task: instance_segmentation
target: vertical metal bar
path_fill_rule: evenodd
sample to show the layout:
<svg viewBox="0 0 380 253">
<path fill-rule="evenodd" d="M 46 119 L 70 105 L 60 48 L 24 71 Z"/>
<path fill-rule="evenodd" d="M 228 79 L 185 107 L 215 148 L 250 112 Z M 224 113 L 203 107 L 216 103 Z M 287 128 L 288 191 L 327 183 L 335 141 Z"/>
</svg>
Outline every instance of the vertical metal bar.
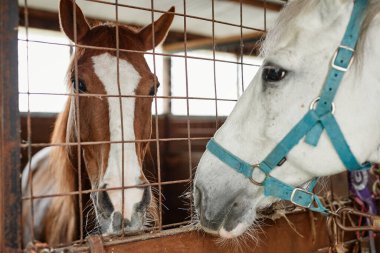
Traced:
<svg viewBox="0 0 380 253">
<path fill-rule="evenodd" d="M 0 112 L 1 116 L 0 131 L 0 148 L 1 146 L 0 155 L 0 252 L 6 253 L 11 252 L 16 252 L 21 250 L 21 200 L 20 177 L 20 125 L 18 101 L 18 42 L 17 38 L 18 16 L 18 2 L 13 0 L 0 0 L 0 100 Z"/>
<path fill-rule="evenodd" d="M 236 89 L 237 89 L 236 91 L 237 99 L 239 99 L 241 95 L 240 88 L 240 74 L 241 66 L 238 65 L 240 64 L 236 64 L 236 74 L 237 72 L 236 79 Z M 236 62 L 238 63 L 240 59 L 240 57 L 237 53 L 236 55 Z"/>
<path fill-rule="evenodd" d="M 242 0 L 240 0 L 240 54 L 241 78 L 241 82 L 242 92 L 243 94 L 245 89 L 244 86 L 244 61 L 243 57 L 244 53 L 244 49 L 243 32 L 243 4 Z"/>
<path fill-rule="evenodd" d="M 214 0 L 212 0 L 212 44 L 213 64 L 213 72 L 214 86 L 215 106 L 215 130 L 219 129 L 218 128 L 218 110 L 217 87 L 216 68 L 216 63 L 215 58 L 216 60 L 215 54 L 216 56 L 215 32 L 215 4 Z"/>
<path fill-rule="evenodd" d="M 158 109 L 157 96 L 155 93 L 154 97 L 155 115 L 155 131 L 156 137 L 157 159 L 157 170 L 158 184 L 159 196 L 158 194 L 159 201 L 159 205 L 158 209 L 159 213 L 158 216 L 159 220 L 158 223 L 159 231 L 162 231 L 162 222 L 163 218 L 162 213 L 162 205 L 163 207 L 162 198 L 162 185 L 161 170 L 160 149 L 159 134 L 158 113 Z M 152 33 L 152 40 L 153 50 L 152 48 L 153 54 L 152 53 L 153 61 L 153 72 L 155 76 L 156 74 L 156 64 L 155 37 L 155 33 L 154 12 L 154 2 L 155 1 L 151 0 L 151 11 Z M 157 86 L 156 79 L 153 80 L 155 80 L 154 84 L 155 90 L 157 90 Z"/>
<path fill-rule="evenodd" d="M 168 97 L 172 96 L 172 89 L 171 76 L 172 74 L 171 69 L 172 65 L 172 61 L 171 57 L 166 57 L 164 58 L 163 69 L 163 83 L 162 87 L 163 91 L 163 96 Z M 170 114 L 172 111 L 172 106 L 171 99 L 164 99 L 163 102 L 163 114 Z"/>
<path fill-rule="evenodd" d="M 34 230 L 34 202 L 33 197 L 34 193 L 33 186 L 33 176 L 31 164 L 32 164 L 32 146 L 31 148 L 32 140 L 31 120 L 30 109 L 30 84 L 29 53 L 29 26 L 28 1 L 26 0 L 24 2 L 24 8 L 26 44 L 26 58 L 27 66 L 26 64 L 27 71 L 26 76 L 27 74 L 27 105 L 28 109 L 27 114 L 27 141 L 28 145 L 27 149 L 28 161 L 28 181 L 30 193 L 30 232 L 31 236 L 30 236 L 32 243 L 35 239 Z M 22 238 L 25 240 L 27 238 Z M 25 241 L 22 243 L 26 243 Z"/>
<path fill-rule="evenodd" d="M 189 170 L 190 189 L 192 189 L 192 177 L 193 179 L 192 162 L 191 133 L 190 129 L 191 127 L 190 120 L 190 116 L 189 107 L 190 109 L 189 100 L 189 95 L 188 74 L 188 61 L 187 55 L 188 57 L 187 42 L 187 9 L 186 0 L 183 0 L 184 16 L 184 40 L 185 70 L 186 95 L 187 113 L 187 134 L 188 148 Z M 190 194 L 189 198 L 190 204 L 189 202 L 191 218 L 191 222 L 193 222 L 193 204 L 192 206 L 193 201 L 192 194 Z"/>
<path fill-rule="evenodd" d="M 264 31 L 267 31 L 267 0 L 264 0 Z"/>
<path fill-rule="evenodd" d="M 123 109 L 123 105 L 121 88 L 120 79 L 120 53 L 119 26 L 119 19 L 118 4 L 118 0 L 115 0 L 115 6 L 116 28 L 116 46 L 117 68 L 117 77 L 118 95 L 119 101 L 120 117 L 122 149 L 121 160 L 122 158 L 122 195 L 122 202 L 121 200 L 122 206 L 122 217 L 125 217 L 125 182 L 125 148 L 124 127 L 124 123 L 123 116 L 124 118 Z M 121 234 L 123 238 L 124 236 L 124 224 L 125 226 L 124 218 L 122 218 L 122 222 L 121 226 L 122 228 L 122 232 Z M 127 99 L 132 99 L 130 98 L 124 98 Z M 129 145 L 131 144 L 126 144 Z"/>
<path fill-rule="evenodd" d="M 79 85 L 76 85 L 75 100 L 76 124 L 77 131 L 76 129 L 77 136 L 77 155 L 78 185 L 79 197 L 78 195 L 79 217 L 80 237 L 80 241 L 84 241 L 83 224 L 84 224 L 83 219 L 83 207 L 82 178 L 82 169 L 81 148 L 82 144 L 81 143 L 80 109 L 79 103 L 80 99 L 79 94 Z M 77 31 L 77 15 L 76 10 L 77 6 L 76 4 L 76 0 L 73 0 L 73 22 L 74 38 L 75 48 L 78 44 Z M 75 84 L 79 84 L 78 73 L 78 62 L 76 57 L 74 63 Z"/>
</svg>

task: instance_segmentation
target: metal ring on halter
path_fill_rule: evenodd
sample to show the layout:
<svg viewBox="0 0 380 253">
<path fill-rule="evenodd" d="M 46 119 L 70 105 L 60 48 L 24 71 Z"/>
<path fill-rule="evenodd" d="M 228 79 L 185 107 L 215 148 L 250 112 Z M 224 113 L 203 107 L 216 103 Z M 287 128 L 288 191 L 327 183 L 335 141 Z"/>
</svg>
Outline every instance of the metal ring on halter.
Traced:
<svg viewBox="0 0 380 253">
<path fill-rule="evenodd" d="M 318 97 L 314 99 L 311 103 L 309 107 L 309 110 L 313 110 L 317 107 L 316 106 L 320 99 L 320 97 Z M 334 114 L 336 108 L 334 103 L 332 103 L 331 106 L 331 114 Z"/>
<path fill-rule="evenodd" d="M 255 164 L 253 165 L 252 166 L 252 173 L 253 175 L 253 170 L 254 172 L 255 168 L 258 168 L 263 174 L 264 172 L 265 177 L 264 178 L 261 182 L 255 180 L 251 177 L 252 178 L 249 178 L 252 184 L 253 183 L 255 185 L 259 186 L 263 186 L 263 182 L 264 183 L 266 179 L 269 175 L 263 171 L 260 167 L 260 164 Z"/>
</svg>

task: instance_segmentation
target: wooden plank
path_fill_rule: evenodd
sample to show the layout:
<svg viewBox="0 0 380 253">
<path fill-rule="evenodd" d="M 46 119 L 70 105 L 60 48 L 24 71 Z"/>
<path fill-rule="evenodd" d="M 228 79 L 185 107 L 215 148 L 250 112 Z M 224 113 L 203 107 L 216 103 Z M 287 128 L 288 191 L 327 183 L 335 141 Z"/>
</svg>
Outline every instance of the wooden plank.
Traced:
<svg viewBox="0 0 380 253">
<path fill-rule="evenodd" d="M 14 0 L 0 0 L 0 98 L 0 112 L 1 116 L 0 131 L 0 252 L 18 252 L 21 248 L 21 199 L 19 169 L 20 161 L 19 149 L 20 141 L 20 132 L 18 102 L 18 50 L 17 45 L 18 9 L 18 3 Z"/>
<path fill-rule="evenodd" d="M 258 241 L 251 240 L 243 242 L 238 247 L 236 244 L 232 246 L 227 245 L 221 245 L 215 237 L 199 232 L 191 232 L 154 239 L 132 242 L 121 245 L 108 246 L 105 252 L 112 253 L 119 253 L 126 252 L 143 253 L 147 252 L 152 253 L 175 252 L 182 253 L 188 252 L 195 253 L 244 252 L 267 253 L 281 252 L 282 253 L 307 252 L 316 251 L 320 248 L 328 247 L 329 243 L 326 227 L 326 222 L 325 217 L 317 214 L 310 216 L 308 211 L 301 213 L 288 215 L 289 220 L 293 223 L 300 235 L 294 232 L 284 218 L 274 221 L 266 221 L 263 227 L 263 232 L 258 232 L 257 237 Z M 312 226 L 315 226 L 316 235 L 312 233 Z M 347 238 L 353 238 L 355 234 L 350 234 Z M 314 219 L 314 225 L 311 224 Z"/>
</svg>

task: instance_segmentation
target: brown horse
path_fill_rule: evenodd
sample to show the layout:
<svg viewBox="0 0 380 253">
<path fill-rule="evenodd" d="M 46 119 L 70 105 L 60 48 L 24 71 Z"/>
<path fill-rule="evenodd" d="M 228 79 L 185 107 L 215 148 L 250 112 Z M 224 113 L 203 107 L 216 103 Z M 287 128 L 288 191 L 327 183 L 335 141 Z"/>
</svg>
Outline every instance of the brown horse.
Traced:
<svg viewBox="0 0 380 253">
<path fill-rule="evenodd" d="M 152 24 L 140 29 L 120 25 L 104 24 L 91 27 L 78 6 L 71 0 L 61 0 L 59 14 L 62 30 L 77 46 L 68 73 L 68 85 L 70 92 L 78 96 L 69 96 L 65 109 L 59 116 L 56 122 L 52 138 L 52 147 L 45 148 L 36 154 L 24 171 L 22 177 L 23 197 L 30 197 L 33 188 L 33 196 L 54 195 L 50 198 L 37 198 L 33 200 L 33 221 L 31 213 L 31 200 L 25 199 L 23 205 L 24 244 L 33 239 L 55 245 L 79 239 L 80 232 L 88 229 L 80 221 L 81 214 L 86 224 L 86 212 L 80 213 L 79 205 L 85 206 L 89 202 L 95 211 L 94 217 L 101 234 L 115 234 L 124 231 L 134 231 L 142 229 L 146 221 L 146 214 L 152 206 L 151 187 L 140 186 L 148 182 L 141 169 L 147 147 L 147 142 L 132 142 L 136 140 L 150 139 L 151 133 L 151 105 L 157 85 L 157 78 L 150 70 L 145 60 L 143 52 L 152 49 L 164 40 L 174 17 L 174 7 Z M 84 195 L 79 199 L 78 191 L 92 189 L 91 197 Z M 107 190 L 124 186 L 128 186 L 124 191 L 115 189 Z M 119 51 L 119 56 L 115 49 L 118 48 L 132 51 Z M 86 94 L 101 94 L 98 96 L 86 96 Z M 63 195 L 71 192 L 75 193 L 68 196 Z M 118 94 L 125 96 L 119 100 Z"/>
</svg>

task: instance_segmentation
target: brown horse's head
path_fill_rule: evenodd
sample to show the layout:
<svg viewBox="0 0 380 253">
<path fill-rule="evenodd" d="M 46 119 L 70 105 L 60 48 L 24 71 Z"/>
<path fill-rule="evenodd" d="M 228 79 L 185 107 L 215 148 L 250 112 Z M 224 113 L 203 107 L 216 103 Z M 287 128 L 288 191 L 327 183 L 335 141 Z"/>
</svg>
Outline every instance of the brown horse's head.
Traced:
<svg viewBox="0 0 380 253">
<path fill-rule="evenodd" d="M 140 29 L 134 29 L 130 27 L 120 25 L 104 24 L 91 27 L 78 6 L 71 0 L 60 0 L 60 20 L 62 29 L 67 36 L 77 45 L 68 75 L 68 83 L 70 91 L 77 95 L 70 98 L 66 106 L 66 128 L 64 136 L 66 142 L 81 142 L 80 153 L 69 147 L 68 157 L 73 161 L 73 168 L 78 167 L 77 161 L 79 156 L 83 158 L 86 175 L 90 179 L 92 189 L 105 191 L 96 191 L 91 196 L 95 208 L 97 221 L 100 225 L 102 233 L 114 234 L 124 230 L 128 231 L 141 229 L 144 223 L 146 210 L 151 203 L 151 187 L 141 187 L 148 182 L 142 171 L 142 164 L 147 148 L 147 142 L 135 142 L 135 140 L 149 139 L 151 135 L 151 106 L 154 94 L 158 85 L 157 78 L 149 68 L 143 54 L 135 51 L 143 52 L 152 49 L 163 41 L 173 20 L 174 14 L 169 12 L 165 14 L 152 24 Z M 123 186 L 127 187 L 124 191 L 110 188 L 119 188 Z M 169 11 L 174 13 L 174 6 Z M 122 51 L 116 52 L 117 47 Z M 133 50 L 128 52 L 122 49 Z M 100 94 L 94 96 L 90 94 Z"/>
</svg>

